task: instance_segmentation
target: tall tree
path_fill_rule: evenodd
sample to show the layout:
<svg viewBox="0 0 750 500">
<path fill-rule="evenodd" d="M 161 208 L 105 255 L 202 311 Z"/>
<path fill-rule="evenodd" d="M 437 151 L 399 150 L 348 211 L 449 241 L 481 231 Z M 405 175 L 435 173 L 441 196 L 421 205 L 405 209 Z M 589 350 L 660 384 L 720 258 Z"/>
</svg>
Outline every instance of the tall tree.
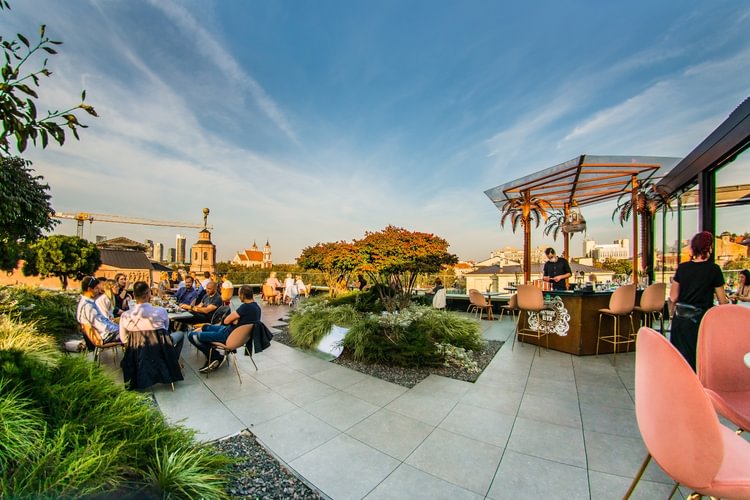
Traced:
<svg viewBox="0 0 750 500">
<path fill-rule="evenodd" d="M 16 268 L 19 259 L 23 259 L 26 246 L 41 237 L 43 231 L 51 230 L 56 222 L 51 217 L 53 210 L 50 204 L 49 186 L 44 184 L 42 176 L 35 176 L 30 162 L 18 157 L 2 157 L 0 161 L 0 270 L 10 272 Z"/>
<path fill-rule="evenodd" d="M 388 226 L 383 231 L 366 233 L 364 239 L 354 242 L 353 246 L 361 261 L 357 270 L 367 274 L 370 283 L 376 285 L 381 300 L 387 310 L 391 312 L 408 306 L 411 301 L 413 291 L 419 275 L 439 272 L 443 266 L 457 263 L 457 257 L 447 252 L 448 244 L 446 240 L 432 234 L 411 231 L 393 226 Z"/>
<path fill-rule="evenodd" d="M 94 244 L 75 236 L 56 235 L 45 238 L 41 238 L 31 245 L 22 273 L 27 276 L 34 276 L 49 277 L 54 276 L 59 278 L 63 289 L 67 289 L 68 279 L 73 278 L 79 279 L 86 275 L 91 275 L 101 266 L 100 251 Z"/>
<path fill-rule="evenodd" d="M 341 276 L 347 277 L 360 265 L 360 260 L 351 243 L 342 241 L 338 242 L 320 243 L 313 246 L 304 248 L 300 256 L 297 260 L 297 264 L 305 270 L 315 270 L 320 271 L 323 275 L 326 285 L 329 289 L 329 295 L 334 296 L 338 291 L 337 284 Z"/>
<path fill-rule="evenodd" d="M 85 103 L 85 89 L 81 95 L 81 103 L 62 111 L 47 111 L 46 116 L 40 117 L 35 102 L 39 97 L 37 91 L 40 85 L 41 77 L 49 77 L 53 74 L 47 67 L 47 56 L 58 54 L 54 47 L 63 44 L 46 36 L 46 25 L 41 25 L 38 39 L 33 45 L 25 35 L 18 33 L 15 39 L 0 36 L 0 45 L 4 53 L 5 62 L 0 73 L 0 117 L 3 126 L 0 132 L 0 156 L 11 156 L 11 139 L 15 139 L 17 152 L 24 152 L 30 140 L 35 146 L 39 138 L 42 149 L 48 145 L 50 138 L 62 146 L 66 136 L 66 127 L 78 139 L 78 128 L 87 128 L 84 124 L 80 123 L 75 113 L 81 111 L 93 116 L 98 116 L 94 108 Z M 7 0 L 0 0 L 0 10 L 6 13 L 11 9 Z M 24 64 L 37 64 L 37 69 L 26 71 Z M 42 58 L 40 63 L 35 62 Z"/>
</svg>

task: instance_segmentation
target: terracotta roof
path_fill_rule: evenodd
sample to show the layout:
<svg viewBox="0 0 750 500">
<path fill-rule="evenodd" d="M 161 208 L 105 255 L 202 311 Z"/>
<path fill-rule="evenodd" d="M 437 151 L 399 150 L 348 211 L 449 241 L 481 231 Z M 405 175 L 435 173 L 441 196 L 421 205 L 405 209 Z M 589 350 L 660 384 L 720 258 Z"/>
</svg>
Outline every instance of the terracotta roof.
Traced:
<svg viewBox="0 0 750 500">
<path fill-rule="evenodd" d="M 119 249 L 109 249 L 105 248 L 100 250 L 100 254 L 102 263 L 120 269 L 153 269 L 152 264 L 144 252 L 131 250 Z"/>
<path fill-rule="evenodd" d="M 247 261 L 254 262 L 263 262 L 263 252 L 256 250 L 249 249 L 245 249 L 244 251 L 236 253 L 239 260 L 243 262 Z"/>
</svg>

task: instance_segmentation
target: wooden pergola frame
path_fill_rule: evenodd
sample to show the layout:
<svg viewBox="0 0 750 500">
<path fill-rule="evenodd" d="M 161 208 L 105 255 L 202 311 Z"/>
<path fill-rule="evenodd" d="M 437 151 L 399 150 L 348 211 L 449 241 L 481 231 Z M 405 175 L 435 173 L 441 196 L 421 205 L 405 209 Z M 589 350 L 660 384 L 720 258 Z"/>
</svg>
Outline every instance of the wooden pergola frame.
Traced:
<svg viewBox="0 0 750 500">
<path fill-rule="evenodd" d="M 603 156 L 583 155 L 568 161 L 487 190 L 485 193 L 500 211 L 508 200 L 519 198 L 524 194 L 547 201 L 552 209 L 562 209 L 567 217 L 570 207 L 574 204 L 585 206 L 617 198 L 630 191 L 634 204 L 640 182 L 660 176 L 679 162 L 680 158 L 633 156 Z M 638 258 L 638 213 L 634 210 L 632 215 L 633 233 L 633 283 L 637 282 Z M 564 257 L 568 258 L 568 235 L 564 233 L 565 243 Z M 530 282 L 530 269 L 524 269 L 524 281 Z M 524 248 L 524 255 L 528 254 L 531 248 Z"/>
</svg>

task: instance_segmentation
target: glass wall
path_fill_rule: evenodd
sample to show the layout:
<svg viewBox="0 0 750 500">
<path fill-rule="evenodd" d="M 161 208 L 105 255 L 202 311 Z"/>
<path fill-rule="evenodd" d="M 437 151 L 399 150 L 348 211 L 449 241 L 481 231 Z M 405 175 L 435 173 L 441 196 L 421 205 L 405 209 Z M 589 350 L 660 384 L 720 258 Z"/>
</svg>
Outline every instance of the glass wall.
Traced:
<svg viewBox="0 0 750 500">
<path fill-rule="evenodd" d="M 715 259 L 725 272 L 725 278 L 729 288 L 735 288 L 738 271 L 750 268 L 750 260 L 748 260 L 748 244 L 742 242 L 750 238 L 750 211 L 748 206 L 750 202 L 750 151 L 746 150 L 733 161 L 721 167 L 715 172 L 716 186 L 716 230 Z"/>
</svg>

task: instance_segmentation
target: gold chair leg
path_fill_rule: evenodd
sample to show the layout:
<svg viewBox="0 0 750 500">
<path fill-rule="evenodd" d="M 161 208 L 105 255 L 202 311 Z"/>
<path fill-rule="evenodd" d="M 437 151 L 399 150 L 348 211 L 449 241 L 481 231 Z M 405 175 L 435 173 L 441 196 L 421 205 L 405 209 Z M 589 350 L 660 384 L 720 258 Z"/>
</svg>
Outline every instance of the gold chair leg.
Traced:
<svg viewBox="0 0 750 500">
<path fill-rule="evenodd" d="M 595 354 L 597 358 L 599 353 L 599 348 L 601 333 L 601 327 L 602 315 L 600 312 L 598 326 L 597 339 L 596 352 Z"/>
<path fill-rule="evenodd" d="M 242 381 L 240 372 L 238 366 L 237 358 L 236 353 L 226 352 L 225 350 L 225 355 L 228 356 L 232 356 L 234 363 L 235 368 L 240 384 L 242 384 Z"/>
<path fill-rule="evenodd" d="M 635 489 L 637 484 L 641 478 L 645 471 L 652 457 L 648 452 L 647 455 L 639 469 L 629 488 L 625 494 L 622 500 L 628 500 L 632 494 Z"/>
</svg>

